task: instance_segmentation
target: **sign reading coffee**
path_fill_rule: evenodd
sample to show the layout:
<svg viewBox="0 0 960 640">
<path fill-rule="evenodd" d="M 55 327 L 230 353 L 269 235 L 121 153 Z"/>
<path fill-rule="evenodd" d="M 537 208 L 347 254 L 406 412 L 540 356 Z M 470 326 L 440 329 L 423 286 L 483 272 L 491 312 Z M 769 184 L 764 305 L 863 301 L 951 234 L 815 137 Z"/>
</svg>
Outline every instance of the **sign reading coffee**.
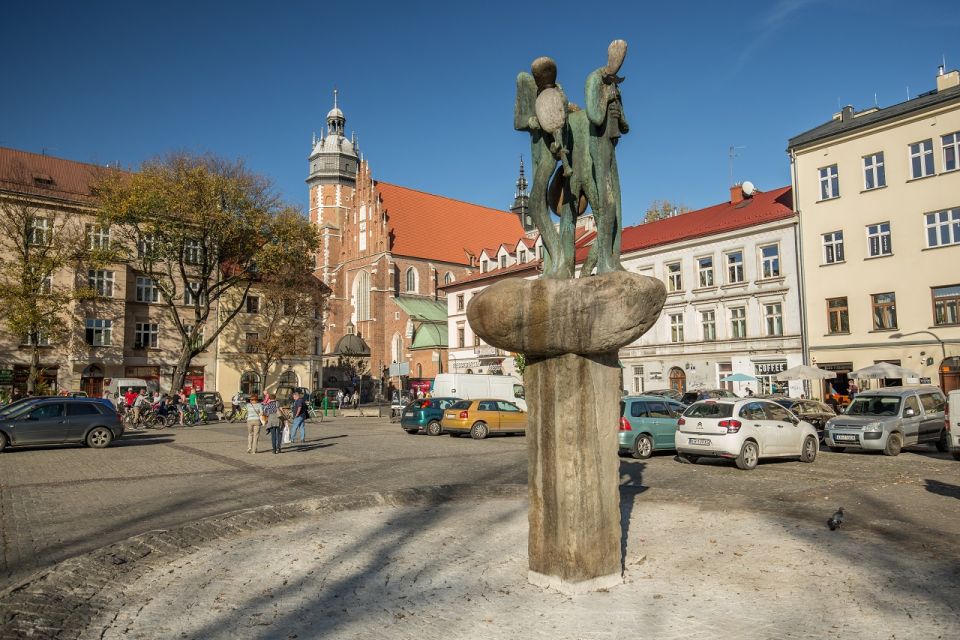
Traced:
<svg viewBox="0 0 960 640">
<path fill-rule="evenodd" d="M 766 376 L 775 375 L 784 371 L 787 369 L 787 362 L 785 361 L 763 362 L 755 362 L 755 372 L 757 376 Z"/>
</svg>

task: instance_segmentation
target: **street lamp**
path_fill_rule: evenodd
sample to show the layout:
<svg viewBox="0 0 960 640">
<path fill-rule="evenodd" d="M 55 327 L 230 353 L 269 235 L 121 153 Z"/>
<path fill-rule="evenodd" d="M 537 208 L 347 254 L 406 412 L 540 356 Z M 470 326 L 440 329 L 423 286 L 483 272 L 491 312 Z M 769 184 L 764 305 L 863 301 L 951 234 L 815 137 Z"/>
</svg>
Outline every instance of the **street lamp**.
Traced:
<svg viewBox="0 0 960 640">
<path fill-rule="evenodd" d="M 927 330 L 921 330 L 908 333 L 901 333 L 899 332 L 891 334 L 887 337 L 890 339 L 897 339 L 909 336 L 923 334 L 927 334 L 933 337 L 940 345 L 942 352 L 942 359 L 946 360 L 945 342 L 932 332 Z"/>
</svg>

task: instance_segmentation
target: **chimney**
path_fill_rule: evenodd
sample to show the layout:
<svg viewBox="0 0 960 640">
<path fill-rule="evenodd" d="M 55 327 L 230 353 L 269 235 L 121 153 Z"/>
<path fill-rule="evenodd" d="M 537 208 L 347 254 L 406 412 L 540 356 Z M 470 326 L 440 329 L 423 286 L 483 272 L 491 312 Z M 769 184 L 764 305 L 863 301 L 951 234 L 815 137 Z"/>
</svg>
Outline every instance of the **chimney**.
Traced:
<svg viewBox="0 0 960 640">
<path fill-rule="evenodd" d="M 744 195 L 743 190 L 742 183 L 738 183 L 730 188 L 730 204 L 734 205 L 738 204 L 744 200 Z"/>
<path fill-rule="evenodd" d="M 854 108 L 850 105 L 842 107 L 840 121 L 843 122 L 847 122 L 853 119 L 854 113 Z"/>
<path fill-rule="evenodd" d="M 944 73 L 942 65 L 940 66 L 937 78 L 937 92 L 940 92 L 950 88 L 960 86 L 960 71 L 954 70 Z"/>
</svg>

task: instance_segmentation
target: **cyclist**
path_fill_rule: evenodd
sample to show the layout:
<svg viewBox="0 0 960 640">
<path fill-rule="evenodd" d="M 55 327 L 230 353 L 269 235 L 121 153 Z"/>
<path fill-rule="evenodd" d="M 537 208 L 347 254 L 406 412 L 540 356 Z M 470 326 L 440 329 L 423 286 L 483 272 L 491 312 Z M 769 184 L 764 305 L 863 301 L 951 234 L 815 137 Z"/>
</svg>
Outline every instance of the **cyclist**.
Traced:
<svg viewBox="0 0 960 640">
<path fill-rule="evenodd" d="M 241 406 L 243 402 L 243 395 L 241 391 L 236 392 L 231 400 L 232 410 L 230 417 L 231 421 L 235 420 L 239 414 L 241 410 Z"/>
<path fill-rule="evenodd" d="M 142 389 L 135 397 L 133 403 L 133 424 L 140 425 L 141 420 L 144 410 L 148 405 L 146 394 L 146 390 Z"/>
<path fill-rule="evenodd" d="M 197 402 L 198 401 L 196 389 L 195 387 L 191 387 L 190 393 L 188 397 L 189 408 L 193 417 L 193 422 L 199 422 L 200 418 L 200 414 L 198 409 Z"/>
</svg>

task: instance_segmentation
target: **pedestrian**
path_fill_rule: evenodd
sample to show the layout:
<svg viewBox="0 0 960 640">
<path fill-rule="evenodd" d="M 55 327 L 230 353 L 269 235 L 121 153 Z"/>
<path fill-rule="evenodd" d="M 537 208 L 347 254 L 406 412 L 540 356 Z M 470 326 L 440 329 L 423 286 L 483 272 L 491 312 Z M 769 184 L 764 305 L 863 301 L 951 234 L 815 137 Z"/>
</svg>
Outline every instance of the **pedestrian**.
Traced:
<svg viewBox="0 0 960 640">
<path fill-rule="evenodd" d="M 282 446 L 282 431 L 283 424 L 281 412 L 275 399 L 270 399 L 269 395 L 265 395 L 263 406 L 263 414 L 266 419 L 265 425 L 267 431 L 271 436 L 272 450 L 274 454 L 280 454 Z"/>
<path fill-rule="evenodd" d="M 344 399 L 344 394 L 343 389 L 338 389 L 337 392 L 337 408 L 339 409 L 343 407 Z"/>
<path fill-rule="evenodd" d="M 177 414 L 179 426 L 184 426 L 183 415 L 183 404 L 181 396 L 179 393 L 173 393 L 170 398 L 171 404 L 171 410 Z"/>
<path fill-rule="evenodd" d="M 360 395 L 359 390 L 355 390 L 353 393 L 352 400 L 352 405 L 354 409 L 358 408 L 360 401 Z"/>
<path fill-rule="evenodd" d="M 231 421 L 235 419 L 239 414 L 241 409 L 241 405 L 243 401 L 243 395 L 241 391 L 236 392 L 231 400 L 232 408 L 232 412 L 230 418 Z"/>
<path fill-rule="evenodd" d="M 196 387 L 191 387 L 189 395 L 187 397 L 187 401 L 194 421 L 197 422 L 199 421 L 198 399 L 197 394 Z M 186 393 L 186 390 L 183 392 Z"/>
<path fill-rule="evenodd" d="M 259 398 L 256 394 L 252 394 L 246 406 L 247 415 L 248 443 L 247 453 L 255 454 L 257 451 L 260 429 L 262 425 L 264 417 L 263 405 L 260 403 Z"/>
<path fill-rule="evenodd" d="M 109 389 L 103 392 L 102 397 L 109 402 L 111 407 L 115 407 L 112 396 L 111 391 L 110 393 Z"/>
<path fill-rule="evenodd" d="M 745 390 L 746 393 L 748 397 L 752 397 L 754 394 L 753 390 L 748 386 L 747 386 Z"/>
<path fill-rule="evenodd" d="M 304 400 L 300 392 L 295 391 L 293 394 L 293 402 L 291 406 L 292 423 L 290 437 L 291 443 L 296 441 L 296 436 L 299 429 L 300 435 L 300 444 L 305 443 L 305 423 L 307 408 Z"/>
<path fill-rule="evenodd" d="M 835 413 L 839 413 L 840 409 L 840 405 L 838 395 L 834 393 L 829 394 L 825 402 L 829 406 L 833 409 Z"/>
</svg>

